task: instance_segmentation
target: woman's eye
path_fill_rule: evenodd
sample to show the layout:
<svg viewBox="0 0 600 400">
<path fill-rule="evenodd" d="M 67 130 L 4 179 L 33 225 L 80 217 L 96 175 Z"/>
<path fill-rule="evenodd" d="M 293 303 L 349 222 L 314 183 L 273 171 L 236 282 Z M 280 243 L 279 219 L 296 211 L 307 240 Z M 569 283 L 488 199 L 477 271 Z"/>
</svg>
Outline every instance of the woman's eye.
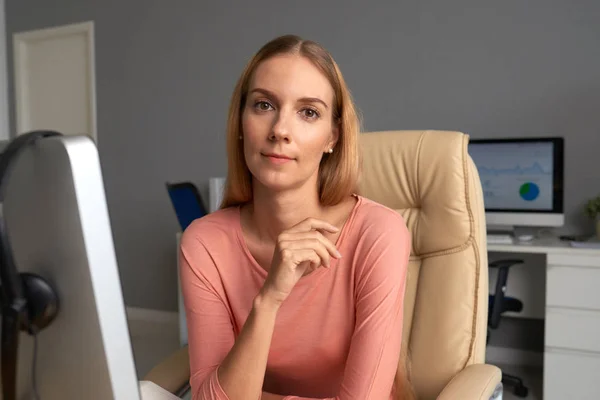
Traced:
<svg viewBox="0 0 600 400">
<path fill-rule="evenodd" d="M 305 117 L 311 119 L 315 119 L 319 117 L 319 115 L 317 111 L 313 109 L 308 108 L 303 110 L 303 113 Z"/>
<path fill-rule="evenodd" d="M 271 105 L 267 102 L 264 101 L 260 101 L 255 104 L 255 108 L 256 108 L 261 111 L 267 111 L 271 109 Z"/>
</svg>

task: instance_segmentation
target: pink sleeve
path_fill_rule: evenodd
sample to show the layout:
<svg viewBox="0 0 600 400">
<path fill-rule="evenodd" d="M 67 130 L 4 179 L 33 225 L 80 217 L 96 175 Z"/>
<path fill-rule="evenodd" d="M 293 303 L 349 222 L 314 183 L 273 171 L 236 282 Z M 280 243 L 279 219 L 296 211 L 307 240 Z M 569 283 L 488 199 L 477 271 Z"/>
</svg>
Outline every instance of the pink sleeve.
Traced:
<svg viewBox="0 0 600 400">
<path fill-rule="evenodd" d="M 223 299 L 215 285 L 219 282 L 218 274 L 213 261 L 205 247 L 192 231 L 188 230 L 182 235 L 179 255 L 181 288 L 185 306 L 188 331 L 188 346 L 190 361 L 190 383 L 193 400 L 229 400 L 218 381 L 217 368 L 234 344 L 234 333 L 228 310 Z"/>
<path fill-rule="evenodd" d="M 355 290 L 356 323 L 346 365 L 342 384 L 336 400 L 375 400 L 390 399 L 400 356 L 403 319 L 403 311 L 406 276 L 410 251 L 410 235 L 402 218 L 390 218 L 387 214 L 387 221 L 377 219 L 362 233 L 357 254 L 363 259 L 357 263 Z M 309 400 L 302 397 L 288 396 L 283 400 Z"/>
</svg>

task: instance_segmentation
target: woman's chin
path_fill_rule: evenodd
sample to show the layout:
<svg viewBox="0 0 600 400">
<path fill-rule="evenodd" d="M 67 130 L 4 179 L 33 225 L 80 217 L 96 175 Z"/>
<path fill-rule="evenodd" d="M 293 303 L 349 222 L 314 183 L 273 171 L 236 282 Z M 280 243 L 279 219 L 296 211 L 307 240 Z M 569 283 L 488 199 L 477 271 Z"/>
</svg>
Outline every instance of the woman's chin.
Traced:
<svg viewBox="0 0 600 400">
<path fill-rule="evenodd" d="M 256 179 L 260 186 L 264 189 L 271 192 L 279 192 L 286 191 L 298 188 L 302 184 L 296 179 L 294 179 L 288 175 L 280 174 L 276 174 L 274 177 L 273 175 L 267 176 L 262 176 L 258 179 Z"/>
<path fill-rule="evenodd" d="M 277 181 L 275 182 L 263 182 L 262 185 L 263 188 L 270 192 L 282 192 L 287 191 L 293 189 L 298 186 L 294 185 L 293 185 L 288 182 Z"/>
</svg>

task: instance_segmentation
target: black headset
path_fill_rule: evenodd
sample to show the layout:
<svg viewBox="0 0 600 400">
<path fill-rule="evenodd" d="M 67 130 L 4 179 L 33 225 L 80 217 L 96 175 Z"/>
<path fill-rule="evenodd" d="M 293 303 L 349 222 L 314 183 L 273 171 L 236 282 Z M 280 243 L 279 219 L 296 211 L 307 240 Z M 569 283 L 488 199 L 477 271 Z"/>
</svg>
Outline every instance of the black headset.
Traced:
<svg viewBox="0 0 600 400">
<path fill-rule="evenodd" d="M 59 308 L 59 301 L 57 293 L 47 280 L 36 274 L 25 272 L 19 273 L 15 264 L 4 214 L 4 203 L 10 174 L 15 161 L 25 148 L 42 139 L 62 135 L 56 131 L 38 130 L 20 135 L 13 139 L 7 146 L 0 156 L 0 274 L 2 325 L 1 339 L 2 399 L 7 400 L 16 399 L 16 384 L 19 332 L 24 331 L 34 336 L 49 325 L 56 318 Z"/>
</svg>

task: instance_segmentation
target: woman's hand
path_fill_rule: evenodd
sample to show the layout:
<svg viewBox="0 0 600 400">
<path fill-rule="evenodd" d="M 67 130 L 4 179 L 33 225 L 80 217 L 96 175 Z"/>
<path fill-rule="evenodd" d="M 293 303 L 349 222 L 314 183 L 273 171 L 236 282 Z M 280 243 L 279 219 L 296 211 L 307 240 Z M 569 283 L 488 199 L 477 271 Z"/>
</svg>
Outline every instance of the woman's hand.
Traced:
<svg viewBox="0 0 600 400">
<path fill-rule="evenodd" d="M 262 290 L 262 294 L 279 305 L 285 300 L 301 277 L 310 273 L 321 266 L 329 268 L 331 257 L 340 258 L 341 256 L 333 243 L 320 232 L 325 231 L 336 234 L 340 229 L 324 221 L 312 218 L 308 218 L 289 229 L 281 233 L 278 237 L 270 270 Z"/>
</svg>

